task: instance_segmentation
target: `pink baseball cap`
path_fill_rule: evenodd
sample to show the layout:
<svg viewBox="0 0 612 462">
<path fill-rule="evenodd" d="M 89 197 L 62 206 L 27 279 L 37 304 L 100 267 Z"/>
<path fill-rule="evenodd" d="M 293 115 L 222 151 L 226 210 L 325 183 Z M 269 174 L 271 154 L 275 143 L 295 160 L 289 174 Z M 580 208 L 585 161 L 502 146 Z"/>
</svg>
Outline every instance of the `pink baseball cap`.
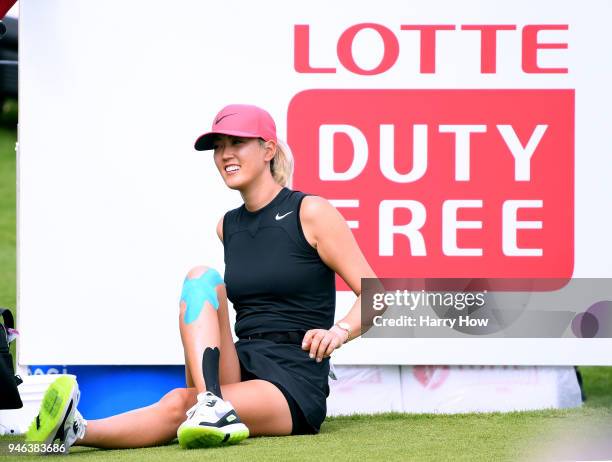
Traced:
<svg viewBox="0 0 612 462">
<path fill-rule="evenodd" d="M 267 141 L 272 140 L 276 142 L 277 140 L 275 123 L 269 113 L 263 109 L 253 105 L 233 104 L 225 107 L 215 116 L 211 130 L 198 137 L 194 146 L 196 150 L 201 151 L 213 149 L 213 141 L 216 134 L 221 134 L 252 138 L 261 138 Z"/>
</svg>

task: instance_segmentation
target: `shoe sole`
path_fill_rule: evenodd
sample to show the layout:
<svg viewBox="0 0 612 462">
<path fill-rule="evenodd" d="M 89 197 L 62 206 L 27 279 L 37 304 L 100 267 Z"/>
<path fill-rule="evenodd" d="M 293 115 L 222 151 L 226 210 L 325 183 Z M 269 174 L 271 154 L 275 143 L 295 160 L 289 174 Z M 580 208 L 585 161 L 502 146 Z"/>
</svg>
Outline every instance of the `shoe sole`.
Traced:
<svg viewBox="0 0 612 462">
<path fill-rule="evenodd" d="M 249 437 L 249 430 L 243 423 L 236 423 L 223 427 L 199 426 L 179 428 L 178 433 L 178 438 L 180 447 L 186 449 L 202 448 L 236 444 Z"/>
<path fill-rule="evenodd" d="M 79 391 L 77 383 L 74 378 L 64 376 L 57 379 L 49 386 L 44 395 L 38 416 L 31 424 L 26 434 L 26 442 L 45 444 L 51 444 L 55 438 L 58 431 L 64 424 L 71 410 L 75 408 L 78 403 L 79 397 Z"/>
</svg>

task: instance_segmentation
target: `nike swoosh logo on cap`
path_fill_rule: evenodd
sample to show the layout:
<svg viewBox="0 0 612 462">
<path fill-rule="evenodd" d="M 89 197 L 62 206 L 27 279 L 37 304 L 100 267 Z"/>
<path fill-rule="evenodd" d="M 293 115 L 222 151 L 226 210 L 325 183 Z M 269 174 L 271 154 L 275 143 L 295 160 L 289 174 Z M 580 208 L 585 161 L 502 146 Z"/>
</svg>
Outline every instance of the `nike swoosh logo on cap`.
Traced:
<svg viewBox="0 0 612 462">
<path fill-rule="evenodd" d="M 282 219 L 293 212 L 294 211 L 289 211 L 291 212 L 288 212 L 281 216 L 277 213 L 275 217 L 275 221 L 276 219 L 277 221 Z"/>
<path fill-rule="evenodd" d="M 232 114 L 227 114 L 220 117 L 215 121 L 215 125 L 219 124 L 224 118 L 234 115 L 237 115 L 237 113 L 230 113 Z"/>
</svg>

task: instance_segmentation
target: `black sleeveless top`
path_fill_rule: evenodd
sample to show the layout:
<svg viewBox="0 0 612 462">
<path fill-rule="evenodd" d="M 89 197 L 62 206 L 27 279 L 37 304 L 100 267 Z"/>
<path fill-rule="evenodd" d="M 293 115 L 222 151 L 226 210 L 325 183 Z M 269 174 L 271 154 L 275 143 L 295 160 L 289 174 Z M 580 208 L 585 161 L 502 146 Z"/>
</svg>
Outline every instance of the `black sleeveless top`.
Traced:
<svg viewBox="0 0 612 462">
<path fill-rule="evenodd" d="M 267 332 L 304 331 L 315 328 L 329 329 L 333 324 L 335 305 L 335 273 L 320 258 L 316 250 L 305 240 L 299 217 L 301 201 L 307 194 L 284 187 L 265 207 L 250 213 L 244 205 L 226 213 L 223 222 L 225 273 L 224 278 L 228 297 L 232 302 L 236 311 L 235 333 L 239 338 L 254 334 Z"/>
</svg>

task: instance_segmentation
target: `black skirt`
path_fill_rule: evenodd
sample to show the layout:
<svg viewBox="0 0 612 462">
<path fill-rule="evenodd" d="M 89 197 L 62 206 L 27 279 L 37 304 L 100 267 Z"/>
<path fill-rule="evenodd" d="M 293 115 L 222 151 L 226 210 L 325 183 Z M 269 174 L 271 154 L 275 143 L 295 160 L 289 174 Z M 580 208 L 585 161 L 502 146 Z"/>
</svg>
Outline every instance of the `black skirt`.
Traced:
<svg viewBox="0 0 612 462">
<path fill-rule="evenodd" d="M 309 352 L 301 349 L 301 345 L 286 343 L 278 343 L 265 339 L 240 339 L 235 344 L 240 364 L 242 380 L 261 379 L 270 382 L 279 388 L 286 398 L 292 414 L 293 428 L 292 434 L 313 434 L 318 433 L 326 415 L 326 399 L 329 394 L 328 376 L 329 372 L 329 358 L 324 359 L 319 363 L 309 357 Z"/>
</svg>

